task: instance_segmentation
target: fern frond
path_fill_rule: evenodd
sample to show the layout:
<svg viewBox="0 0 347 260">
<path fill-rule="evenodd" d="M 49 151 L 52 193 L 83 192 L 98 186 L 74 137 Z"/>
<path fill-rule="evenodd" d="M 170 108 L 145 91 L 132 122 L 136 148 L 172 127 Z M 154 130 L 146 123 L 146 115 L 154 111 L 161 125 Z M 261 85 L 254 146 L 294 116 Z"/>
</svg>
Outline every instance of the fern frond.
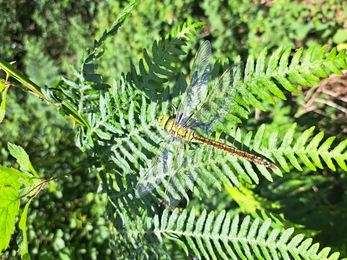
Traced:
<svg viewBox="0 0 347 260">
<path fill-rule="evenodd" d="M 185 208 L 181 214 L 176 209 L 169 217 L 169 211 L 165 210 L 160 222 L 155 222 L 153 232 L 177 242 L 184 238 L 191 249 L 198 259 L 300 259 L 338 259 L 339 253 L 330 254 L 330 248 L 324 248 L 319 251 L 319 244 L 312 244 L 312 239 L 306 239 L 300 234 L 293 237 L 294 228 L 290 228 L 286 230 L 271 227 L 271 218 L 261 223 L 259 219 L 252 220 L 248 215 L 241 222 L 240 218 L 237 214 L 232 218 L 229 214 L 223 211 L 218 214 L 212 211 L 208 215 L 205 209 L 199 217 L 193 207 L 189 213 Z M 188 255 L 187 245 L 180 242 L 179 244 Z"/>
<path fill-rule="evenodd" d="M 272 97 L 265 89 L 281 99 L 285 99 L 284 92 L 276 85 L 278 84 L 290 92 L 300 92 L 295 85 L 296 84 L 307 86 L 312 86 L 322 78 L 326 78 L 332 73 L 343 75 L 341 69 L 347 69 L 347 55 L 343 50 L 337 53 L 336 47 L 326 54 L 327 46 L 316 51 L 314 45 L 304 53 L 303 47 L 296 51 L 290 62 L 289 61 L 291 52 L 291 48 L 287 48 L 284 52 L 280 47 L 272 54 L 266 64 L 267 49 L 262 50 L 256 62 L 253 56 L 249 56 L 245 68 L 244 78 L 243 82 L 246 86 L 243 88 L 250 90 L 255 96 L 251 95 L 251 100 L 256 99 L 265 100 L 270 103 L 275 103 Z M 253 105 L 259 109 L 263 109 L 263 107 L 258 105 Z"/>
<path fill-rule="evenodd" d="M 205 22 L 191 23 L 186 22 L 181 26 L 179 26 L 171 31 L 171 33 L 167 34 L 165 38 L 167 39 L 170 38 L 177 38 L 189 40 L 189 37 L 186 36 L 190 35 L 195 34 L 197 29 L 205 25 L 206 24 Z"/>
<path fill-rule="evenodd" d="M 314 136 L 311 135 L 316 127 L 312 127 L 306 130 L 299 136 L 295 133 L 296 124 L 293 124 L 291 128 L 287 131 L 282 140 L 280 147 L 276 148 L 276 144 L 279 132 L 279 130 L 272 133 L 270 140 L 271 144 L 269 150 L 271 150 L 273 155 L 284 170 L 289 171 L 289 166 L 286 159 L 287 158 L 294 167 L 302 172 L 302 168 L 297 160 L 299 159 L 309 168 L 315 172 L 317 167 L 323 170 L 322 159 L 330 169 L 336 172 L 336 168 L 333 162 L 333 159 L 343 170 L 347 170 L 346 162 L 347 160 L 347 151 L 345 151 L 347 146 L 347 141 L 345 140 L 338 144 L 334 149 L 330 150 L 333 142 L 336 137 L 330 137 L 321 143 L 324 137 L 324 133 L 321 132 Z M 296 140 L 294 144 L 294 135 Z"/>
<path fill-rule="evenodd" d="M 185 40 L 198 28 L 202 26 L 205 23 L 198 23 L 188 24 L 187 23 L 173 31 L 174 36 L 168 37 L 164 40 L 158 42 L 154 42 L 152 48 L 152 59 L 146 50 L 143 50 L 144 60 L 140 59 L 139 69 L 140 75 L 138 75 L 134 67 L 131 67 L 131 72 L 127 75 L 127 79 L 133 81 L 137 87 L 145 92 L 152 100 L 157 101 L 156 93 L 159 89 L 163 89 L 162 84 L 166 82 L 172 75 L 174 68 L 173 64 L 179 62 L 178 56 L 185 54 L 182 50 L 182 46 L 185 45 L 184 39 Z"/>
</svg>

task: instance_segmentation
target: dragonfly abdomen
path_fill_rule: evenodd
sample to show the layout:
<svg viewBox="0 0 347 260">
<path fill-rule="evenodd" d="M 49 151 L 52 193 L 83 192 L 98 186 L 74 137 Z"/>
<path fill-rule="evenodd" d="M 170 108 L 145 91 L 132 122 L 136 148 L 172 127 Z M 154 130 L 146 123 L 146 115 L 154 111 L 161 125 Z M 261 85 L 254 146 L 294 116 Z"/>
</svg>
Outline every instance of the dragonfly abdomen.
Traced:
<svg viewBox="0 0 347 260">
<path fill-rule="evenodd" d="M 257 164 L 262 165 L 266 167 L 272 168 L 274 169 L 278 167 L 275 164 L 271 163 L 265 159 L 251 154 L 233 147 L 205 138 L 199 135 L 192 131 L 193 132 L 193 136 L 192 141 L 194 141 L 202 143 L 206 145 L 211 146 L 215 148 L 229 153 L 239 157 L 244 158 Z"/>
</svg>

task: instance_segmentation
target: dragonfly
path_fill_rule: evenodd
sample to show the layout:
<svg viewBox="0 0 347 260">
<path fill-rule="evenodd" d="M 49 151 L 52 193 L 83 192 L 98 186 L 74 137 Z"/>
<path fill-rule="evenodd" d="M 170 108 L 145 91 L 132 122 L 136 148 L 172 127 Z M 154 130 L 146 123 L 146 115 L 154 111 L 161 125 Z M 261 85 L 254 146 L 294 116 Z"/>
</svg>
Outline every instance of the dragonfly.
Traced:
<svg viewBox="0 0 347 260">
<path fill-rule="evenodd" d="M 159 118 L 159 124 L 162 129 L 168 131 L 168 137 L 160 146 L 159 151 L 146 172 L 139 181 L 136 187 L 136 196 L 140 198 L 145 196 L 150 193 L 162 183 L 166 190 L 159 189 L 159 194 L 163 195 L 163 203 L 170 208 L 175 208 L 184 197 L 188 199 L 187 194 L 187 190 L 193 190 L 197 172 L 194 167 L 192 150 L 186 149 L 186 144 L 195 143 L 203 144 L 245 159 L 255 163 L 269 168 L 276 169 L 276 165 L 263 158 L 202 136 L 199 132 L 210 132 L 214 125 L 221 123 L 224 117 L 230 110 L 230 105 L 235 96 L 232 87 L 234 72 L 232 67 L 226 70 L 220 78 L 212 84 L 209 84 L 211 68 L 210 62 L 211 56 L 211 45 L 209 41 L 205 41 L 200 47 L 195 57 L 190 84 L 184 93 L 175 118 L 173 118 L 168 115 L 164 115 Z M 209 85 L 211 89 L 209 92 Z"/>
</svg>

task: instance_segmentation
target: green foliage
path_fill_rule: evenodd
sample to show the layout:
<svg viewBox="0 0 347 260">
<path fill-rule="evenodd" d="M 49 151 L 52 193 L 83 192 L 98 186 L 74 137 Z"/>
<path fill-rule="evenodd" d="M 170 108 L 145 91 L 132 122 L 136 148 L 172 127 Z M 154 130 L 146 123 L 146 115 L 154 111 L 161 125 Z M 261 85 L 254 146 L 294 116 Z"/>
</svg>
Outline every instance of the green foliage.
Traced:
<svg viewBox="0 0 347 260">
<path fill-rule="evenodd" d="M 3 251 L 8 246 L 11 236 L 14 231 L 15 219 L 19 213 L 20 201 L 20 196 L 25 196 L 33 191 L 30 189 L 35 188 L 37 183 L 31 178 L 35 177 L 29 173 L 29 168 L 33 170 L 33 168 L 25 151 L 20 147 L 9 143 L 9 149 L 11 153 L 17 160 L 22 170 L 22 172 L 11 168 L 1 167 L 1 175 L 0 198 L 1 204 L 0 229 L 3 235 L 0 244 L 0 250 Z M 21 215 L 21 219 L 26 218 L 27 210 L 26 213 Z M 23 247 L 28 248 L 27 244 Z"/>
<path fill-rule="evenodd" d="M 324 203 L 337 200 L 331 183 L 338 181 L 342 187 L 346 168 L 346 141 L 335 134 L 326 138 L 320 131 L 301 123 L 292 124 L 290 93 L 302 95 L 297 85 L 313 86 L 319 81 L 346 68 L 346 54 L 332 49 L 317 47 L 298 49 L 295 53 L 283 42 L 283 48 L 273 48 L 274 43 L 267 50 L 262 47 L 247 48 L 261 27 L 265 33 L 276 28 L 275 22 L 263 27 L 255 25 L 256 32 L 249 30 L 249 40 L 243 49 L 258 55 L 249 55 L 244 70 L 239 62 L 233 69 L 231 115 L 225 116 L 229 126 L 221 129 L 225 133 L 217 133 L 224 143 L 255 152 L 273 160 L 279 168 L 273 171 L 235 157 L 192 144 L 185 154 L 191 157 L 188 166 L 173 170 L 179 173 L 194 169 L 196 174 L 193 196 L 185 191 L 186 202 L 173 212 L 163 207 L 160 203 L 165 191 L 165 183 L 159 184 L 153 193 L 141 199 L 135 197 L 134 188 L 140 176 L 145 174 L 150 161 L 158 151 L 158 144 L 168 136 L 158 127 L 157 118 L 170 110 L 171 103 L 177 105 L 186 87 L 184 76 L 176 77 L 177 72 L 187 63 L 181 62 L 189 45 L 201 24 L 188 22 L 172 30 L 165 40 L 152 40 L 170 29 L 157 30 L 167 13 L 174 12 L 178 21 L 194 4 L 190 1 L 177 2 L 169 8 L 164 3 L 161 9 L 144 2 L 131 4 L 120 14 L 121 5 L 112 1 L 100 3 L 99 25 L 103 32 L 78 68 L 70 69 L 69 74 L 54 84 L 46 80 L 34 84 L 5 63 L 1 63 L 3 69 L 29 89 L 32 85 L 39 96 L 57 108 L 61 114 L 71 117 L 79 126 L 76 141 L 78 146 L 88 157 L 88 168 L 97 173 L 104 196 L 96 193 L 93 181 L 78 173 L 64 181 L 64 191 L 54 182 L 43 178 L 39 184 L 45 184 L 52 197 L 42 194 L 35 198 L 32 188 L 44 187 L 33 184 L 34 177 L 22 174 L 29 171 L 36 176 L 46 176 L 42 169 L 53 168 L 49 175 L 65 174 L 78 166 L 71 161 L 65 170 L 59 165 L 66 165 L 76 152 L 69 153 L 71 140 L 67 129 L 62 127 L 56 136 L 65 140 L 59 144 L 66 151 L 51 164 L 52 160 L 43 161 L 35 152 L 46 149 L 54 154 L 58 145 L 50 139 L 34 146 L 26 144 L 35 139 L 29 133 L 24 146 L 38 169 L 38 175 L 20 147 L 10 146 L 11 153 L 16 155 L 21 171 L 13 175 L 14 183 L 1 180 L 2 208 L 15 208 L 9 219 L 0 219 L 10 226 L 0 246 L 6 247 L 19 207 L 19 197 L 23 189 L 30 198 L 21 215 L 17 244 L 23 257 L 28 257 L 29 248 L 36 247 L 33 255 L 49 257 L 90 258 L 185 258 L 189 255 L 197 258 L 228 259 L 292 259 L 338 259 L 340 253 L 331 251 L 343 251 L 345 236 L 340 235 L 338 241 L 330 241 L 317 233 L 329 234 L 329 222 L 341 227 L 345 223 L 343 197 L 330 211 L 316 202 L 318 196 Z M 21 107 L 6 110 L 5 124 L 18 130 L 21 124 L 15 115 L 42 113 L 33 121 L 26 119 L 27 126 L 46 120 L 45 125 L 36 135 L 41 137 L 54 131 L 53 125 L 60 125 L 60 121 L 51 122 L 51 112 L 35 103 L 24 112 Z M 222 34 L 213 44 L 217 45 L 232 33 L 243 39 L 244 35 L 238 35 L 234 32 L 253 21 L 259 5 L 253 7 L 230 1 L 229 6 L 238 5 L 231 10 L 241 16 L 232 16 L 236 27 L 221 22 Z M 127 54 L 131 58 L 130 69 L 124 69 L 124 56 L 119 48 L 138 50 L 143 48 L 143 59 L 136 65 L 137 55 Z M 251 117 L 255 107 L 275 120 L 265 127 Z M 222 2 L 215 1 L 209 7 L 210 23 L 219 22 L 217 13 L 222 10 Z M 70 193 L 87 186 L 92 192 L 76 203 Z M 211 81 L 217 81 L 222 67 L 218 61 L 213 68 Z M 110 30 L 104 31 L 106 21 L 116 13 L 118 18 Z M 274 14 L 263 19 L 269 23 L 280 9 L 276 1 L 273 10 L 262 9 Z M 51 240 L 53 246 L 44 248 L 33 242 L 37 236 L 47 243 Z M 307 17 L 302 3 L 294 7 L 301 17 Z M 111 227 L 106 231 L 106 220 L 103 216 L 105 203 Z M 127 38 L 132 35 L 142 43 L 134 47 Z M 229 122 L 240 122 L 241 127 L 230 130 Z M 310 25 L 301 31 L 303 38 L 314 27 Z M 323 246 L 304 238 L 303 234 L 314 237 Z M 27 64 L 34 67 L 35 57 L 28 55 Z M 51 212 L 39 211 L 39 206 L 46 203 Z M 156 26 L 146 28 L 138 24 L 148 24 L 150 19 Z M 37 55 L 46 64 L 51 64 L 42 53 Z M 58 223 L 62 223 L 53 233 L 47 232 Z M 27 70 L 31 80 L 35 72 L 32 68 Z M 32 223 L 48 229 L 35 230 Z M 57 70 L 51 69 L 46 74 L 56 75 Z M 113 248 L 106 243 L 109 237 L 112 241 Z M 313 188 L 318 189 L 314 195 L 308 191 Z M 111 46 L 116 59 L 109 55 Z M 229 190 L 239 188 L 239 195 Z M 65 211 L 71 221 L 64 221 Z M 178 78 L 176 85 L 171 84 L 173 78 Z M 106 84 L 113 78 L 118 78 L 110 85 Z M 252 211 L 252 217 L 241 214 Z M 11 195 L 13 203 L 5 203 Z M 29 204 L 33 211 L 27 216 Z M 295 32 L 302 29 L 294 24 Z M 206 2 L 200 6 L 207 11 Z M 242 194 L 247 198 L 246 202 L 241 200 Z M 12 132 L 6 131 L 5 140 Z M 134 18 L 125 20 L 132 13 Z M 289 172 L 282 177 L 282 170 Z M 90 211 L 90 219 L 84 217 Z M 9 189 L 16 194 L 7 194 Z M 295 11 L 288 14 L 291 19 Z M 130 71 L 120 75 L 119 71 Z M 30 50 L 37 51 L 34 46 Z M 328 246 L 336 247 L 332 250 Z"/>
<path fill-rule="evenodd" d="M 99 60 L 100 72 L 104 77 L 105 81 L 111 84 L 113 79 L 119 80 L 121 73 L 125 71 L 129 71 L 131 64 L 135 64 L 142 56 L 142 50 L 151 48 L 153 41 L 158 40 L 164 37 L 179 24 L 183 21 L 190 23 L 193 21 L 192 15 L 194 15 L 194 2 L 190 0 L 181 0 L 176 2 L 163 1 L 159 1 L 154 4 L 149 1 L 138 1 L 137 8 L 132 11 L 132 19 L 129 19 L 122 27 L 122 33 L 106 42 L 103 45 L 107 53 L 107 59 Z M 97 31 L 95 35 L 100 35 L 104 30 L 112 25 L 115 19 L 127 3 L 123 1 L 117 1 L 107 0 L 102 2 L 98 7 L 98 17 L 94 20 L 94 25 Z M 176 64 L 176 72 L 179 71 L 180 64 Z"/>
<path fill-rule="evenodd" d="M 124 247 L 130 236 L 132 243 L 128 245 L 136 258 L 145 254 L 167 256 L 161 235 L 169 231 L 169 237 L 172 238 L 188 252 L 187 245 L 182 242 L 185 219 L 184 213 L 179 216 L 174 212 L 171 220 L 167 219 L 169 211 L 165 209 L 160 222 L 158 218 L 161 214 L 156 210 L 156 196 L 163 196 L 164 189 L 158 185 L 157 194 L 143 201 L 134 198 L 133 188 L 135 183 L 133 172 L 146 170 L 138 161 L 146 161 L 147 155 L 156 153 L 153 143 L 159 142 L 161 133 L 154 121 L 161 114 L 158 105 L 167 94 L 166 89 L 163 96 L 158 95 L 158 87 L 170 74 L 153 66 L 160 66 L 170 71 L 172 68 L 163 52 L 179 55 L 176 45 L 182 45 L 183 41 L 168 39 L 153 45 L 153 62 L 144 51 L 145 63 L 141 61 L 139 67 L 140 75 L 133 69 L 119 84 L 115 83 L 111 93 L 106 93 L 100 102 L 100 115 L 90 124 L 98 139 L 97 147 L 90 137 L 93 132 L 88 132 L 83 135 L 88 138 L 87 147 L 94 150 L 96 159 L 98 156 L 104 163 L 104 168 L 100 172 L 103 183 L 103 187 L 109 196 L 114 214 L 110 216 L 117 231 L 115 239 L 118 247 Z M 265 62 L 265 51 L 256 62 L 247 61 L 244 77 L 238 72 L 233 83 L 241 93 L 235 98 L 236 104 L 248 107 L 255 106 L 262 108 L 262 99 L 272 103 L 274 99 L 266 91 L 284 99 L 283 92 L 278 88 L 274 81 L 287 90 L 296 91 L 293 83 L 308 83 L 318 79 L 315 73 L 322 77 L 326 77 L 333 71 L 340 73 L 340 68 L 346 67 L 346 58 L 344 53 L 337 53 L 333 49 L 327 56 L 323 55 L 325 49 L 319 50 L 318 55 L 313 56 L 313 49 L 309 49 L 303 57 L 301 49 L 296 53 L 290 64 L 288 52 L 277 51 Z M 203 237 L 204 244 L 199 238 L 196 243 L 186 237 L 189 247 L 195 254 L 199 252 L 206 258 L 215 258 L 217 253 L 221 256 L 250 258 L 260 256 L 271 258 L 280 254 L 284 257 L 288 255 L 319 258 L 329 256 L 327 248 L 319 252 L 316 244 L 311 247 L 311 240 L 304 240 L 301 235 L 288 240 L 293 230 L 282 232 L 281 244 L 269 244 L 270 252 L 262 246 L 260 251 L 243 240 L 242 248 L 233 250 L 223 241 L 227 253 L 220 248 L 219 241 L 215 241 L 209 234 L 204 234 L 201 228 L 205 223 L 209 233 L 211 223 L 215 223 L 213 218 L 206 218 L 203 212 L 198 221 L 193 221 L 196 212 L 191 212 L 189 223 L 197 223 L 197 237 Z M 204 193 L 212 196 L 207 184 L 212 183 L 220 190 L 222 181 L 230 185 L 239 185 L 240 177 L 250 182 L 259 183 L 257 173 L 252 169 L 250 163 L 242 160 L 242 165 L 234 158 L 213 152 L 211 158 L 202 163 L 201 159 L 207 151 L 197 147 L 189 166 L 199 171 L 195 180 L 196 186 L 193 191 L 198 198 Z M 268 152 L 269 157 L 274 156 L 285 170 L 289 168 L 281 154 L 288 158 L 292 165 L 298 167 L 297 160 L 288 148 L 295 133 L 293 129 L 288 131 L 280 147 L 276 149 L 278 130 L 271 135 L 269 149 L 265 148 L 262 134 L 265 130 L 261 127 L 255 136 L 255 148 L 262 147 L 261 153 Z M 321 167 L 321 162 L 316 157 L 315 152 L 324 159 L 328 167 L 334 169 L 325 150 L 331 145 L 330 140 L 318 147 L 322 135 L 317 135 L 308 146 L 312 162 L 299 149 L 298 156 L 307 165 Z M 239 234 L 234 228 L 235 235 L 229 237 L 251 238 L 257 233 L 258 225 L 256 221 L 244 223 Z M 339 158 L 341 165 L 345 165 L 346 156 L 341 152 L 345 149 L 346 143 L 340 143 L 335 150 Z M 267 169 L 259 169 L 261 175 L 271 180 L 271 176 Z M 259 237 L 263 238 L 268 229 L 260 227 Z M 301 143 L 311 136 L 306 132 L 299 139 Z M 178 230 L 172 229 L 177 218 Z M 253 231 L 250 236 L 244 230 L 249 228 Z M 151 232 L 151 223 L 158 228 Z M 136 85 L 135 89 L 129 84 L 131 81 Z M 265 89 L 259 94 L 251 94 L 259 92 L 261 87 Z M 107 146 L 108 140 L 116 140 Z M 329 70 L 318 70 L 324 66 Z M 333 254 L 330 259 L 335 259 L 337 255 Z M 216 244 L 209 246 L 210 240 Z M 177 171 L 186 171 L 186 169 L 177 169 Z M 273 234 L 277 235 L 279 231 L 275 230 Z M 104 161 L 106 156 L 110 161 Z M 101 131 L 95 132 L 96 127 Z M 252 86 L 252 92 L 248 90 Z M 252 139 L 248 136 L 248 142 Z M 251 246 L 252 252 L 248 251 Z"/>
<path fill-rule="evenodd" d="M 271 2 L 246 2 L 238 0 L 231 0 L 226 3 L 218 1 L 211 2 L 205 1 L 201 3 L 201 7 L 205 12 L 207 19 L 211 25 L 210 34 L 216 37 L 214 44 L 215 49 L 224 54 L 232 52 L 230 56 L 240 55 L 246 59 L 247 51 L 251 54 L 257 54 L 266 47 L 272 51 L 280 45 L 285 48 L 295 46 L 296 48 L 303 47 L 308 48 L 314 44 L 322 45 L 326 44 L 331 45 L 345 42 L 342 37 L 338 37 L 340 28 L 343 27 L 344 18 L 346 13 L 344 4 L 340 1 L 333 0 L 328 3 L 322 4 L 315 2 L 310 3 L 306 2 L 277 1 Z M 312 37 L 314 33 L 318 37 Z M 225 45 L 226 40 L 229 44 Z"/>
<path fill-rule="evenodd" d="M 168 210 L 164 211 L 160 222 L 157 220 L 154 221 L 153 233 L 157 232 L 161 236 L 166 237 L 180 244 L 188 255 L 188 245 L 198 259 L 292 259 L 338 259 L 340 254 L 336 253 L 329 256 L 331 250 L 327 248 L 318 252 L 319 244 L 312 244 L 312 239 L 304 239 L 303 235 L 292 236 L 294 228 L 283 230 L 279 228 L 271 228 L 271 219 L 268 219 L 261 224 L 257 218 L 253 223 L 249 216 L 245 217 L 240 224 L 240 217 L 237 215 L 232 218 L 229 214 L 223 211 L 218 214 L 212 211 L 208 214 L 204 209 L 198 218 L 194 207 L 188 213 L 186 209 L 181 212 L 176 210 L 170 214 Z M 185 237 L 187 244 L 182 243 L 175 235 L 175 233 L 180 233 L 180 237 Z"/>
<path fill-rule="evenodd" d="M 282 144 L 277 149 L 275 146 L 279 132 L 272 133 L 269 140 L 272 145 L 269 149 L 277 151 L 273 155 L 277 160 L 283 169 L 289 172 L 290 168 L 284 157 L 287 157 L 291 165 L 295 167 L 299 172 L 303 170 L 295 156 L 295 154 L 300 158 L 301 162 L 305 164 L 311 171 L 316 171 L 317 167 L 324 170 L 320 157 L 322 158 L 328 168 L 336 172 L 336 167 L 333 162 L 334 159 L 340 168 L 346 171 L 347 167 L 345 162 L 346 158 L 346 152 L 344 152 L 347 145 L 346 139 L 337 145 L 334 149 L 330 150 L 333 142 L 336 137 L 332 136 L 325 140 L 324 143 L 320 144 L 325 134 L 322 132 L 313 137 L 311 136 L 315 126 L 308 129 L 298 137 L 297 135 L 295 143 L 291 148 L 291 145 L 294 140 L 295 131 L 296 125 L 293 125 L 285 134 L 282 141 Z M 307 143 L 309 139 L 311 141 Z"/>
<path fill-rule="evenodd" d="M 107 199 L 101 194 L 94 194 L 98 184 L 94 174 L 82 169 L 74 177 L 59 179 L 47 183 L 44 190 L 29 204 L 24 205 L 26 198 L 22 199 L 23 206 L 29 207 L 29 215 L 22 214 L 23 223 L 19 227 L 24 231 L 16 230 L 10 243 L 10 249 L 3 253 L 4 257 L 15 255 L 19 247 L 22 254 L 29 250 L 31 257 L 40 257 L 44 255 L 57 256 L 75 256 L 80 259 L 84 254 L 104 256 L 111 254 L 107 240 L 110 233 L 107 228 L 107 221 L 104 215 L 104 210 Z M 10 86 L 6 104 L 6 115 L 0 127 L 1 137 L 1 165 L 9 169 L 24 164 L 14 161 L 9 152 L 7 142 L 19 144 L 26 150 L 32 163 L 35 167 L 39 176 L 49 179 L 53 176 L 59 176 L 75 170 L 84 164 L 85 157 L 75 145 L 75 133 L 71 126 L 71 122 L 60 116 L 56 109 L 34 96 Z M 63 249 L 52 245 L 63 240 L 70 247 Z M 17 182 L 24 177 L 16 177 L 15 182 L 22 185 L 22 181 Z M 13 224 L 7 222 L 8 227 L 14 228 Z M 102 252 L 94 252 L 96 247 Z M 27 234 L 28 243 L 24 242 Z M 28 188 L 38 185 L 30 184 Z M 26 228 L 24 220 L 27 216 Z M 15 202 L 19 202 L 18 195 Z M 14 209 L 9 216 L 15 213 Z M 2 172 L 1 176 L 6 176 Z"/>
<path fill-rule="evenodd" d="M 56 58 L 61 55 L 72 56 L 71 47 L 75 47 L 75 51 L 82 46 L 87 47 L 84 40 L 90 33 L 92 29 L 89 25 L 91 18 L 94 14 L 95 2 L 87 0 L 75 2 L 76 1 L 62 1 L 54 2 L 42 0 L 26 1 L 21 1 L 16 0 L 12 1 L 0 1 L 0 8 L 1 12 L 0 31 L 2 40 L 0 43 L 0 57 L 8 61 L 22 59 L 26 51 L 26 39 L 32 37 L 40 41 L 43 45 L 44 53 Z"/>
</svg>

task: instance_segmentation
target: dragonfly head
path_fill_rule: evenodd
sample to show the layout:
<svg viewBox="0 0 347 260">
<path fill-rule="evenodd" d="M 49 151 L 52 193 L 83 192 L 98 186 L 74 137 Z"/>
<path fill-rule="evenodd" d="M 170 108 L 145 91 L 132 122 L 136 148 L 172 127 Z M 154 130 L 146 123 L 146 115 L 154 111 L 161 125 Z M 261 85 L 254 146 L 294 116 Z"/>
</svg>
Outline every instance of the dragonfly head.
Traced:
<svg viewBox="0 0 347 260">
<path fill-rule="evenodd" d="M 168 123 L 172 122 L 170 120 L 170 116 L 168 115 L 163 115 L 159 117 L 159 123 L 160 127 L 164 130 L 168 128 L 170 124 Z"/>
</svg>

